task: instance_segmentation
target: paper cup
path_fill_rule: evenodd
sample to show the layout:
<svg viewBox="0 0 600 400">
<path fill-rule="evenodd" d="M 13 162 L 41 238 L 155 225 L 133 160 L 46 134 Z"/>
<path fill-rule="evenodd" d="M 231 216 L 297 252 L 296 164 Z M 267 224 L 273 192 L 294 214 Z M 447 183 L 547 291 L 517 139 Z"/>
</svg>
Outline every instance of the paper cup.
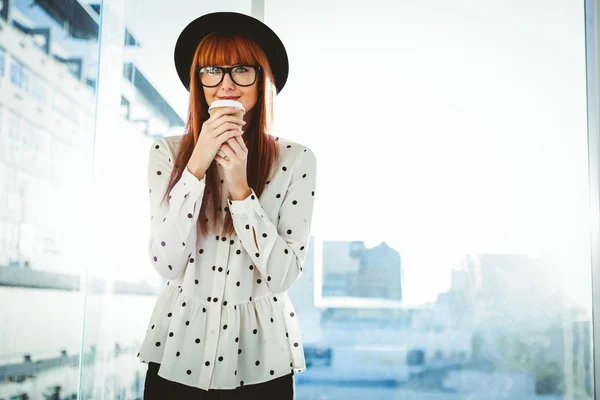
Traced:
<svg viewBox="0 0 600 400">
<path fill-rule="evenodd" d="M 240 102 L 233 100 L 215 100 L 210 106 L 208 111 L 211 116 L 213 115 L 215 111 L 222 107 L 234 107 L 239 109 L 239 111 L 231 115 L 237 116 L 241 119 L 243 119 L 245 112 L 244 106 Z M 223 152 L 219 150 L 217 154 L 222 157 L 228 159 Z"/>
</svg>

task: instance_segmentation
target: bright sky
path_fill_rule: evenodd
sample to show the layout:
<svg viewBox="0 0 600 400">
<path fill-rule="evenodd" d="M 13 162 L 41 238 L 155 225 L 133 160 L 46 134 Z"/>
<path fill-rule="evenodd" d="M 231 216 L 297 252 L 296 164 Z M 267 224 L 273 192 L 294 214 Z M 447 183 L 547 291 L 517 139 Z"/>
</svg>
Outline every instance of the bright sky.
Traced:
<svg viewBox="0 0 600 400">
<path fill-rule="evenodd" d="M 585 53 L 583 2 L 526 0 L 483 2 L 478 0 L 386 1 L 266 0 L 266 22 L 280 35 L 288 50 L 291 66 L 288 84 L 276 102 L 276 134 L 309 146 L 318 156 L 318 184 L 312 232 L 318 240 L 366 240 L 372 246 L 384 240 L 402 253 L 407 296 L 415 302 L 430 300 L 449 286 L 449 270 L 455 267 L 456 256 L 467 252 L 547 255 L 557 262 L 544 278 L 568 291 L 574 302 L 589 302 L 589 265 Z M 180 83 L 173 65 L 173 47 L 180 30 L 198 15 L 215 11 L 251 12 L 250 0 L 207 2 L 180 0 L 146 2 L 126 0 L 124 7 L 125 22 L 143 47 L 126 57 L 135 59 L 143 72 L 183 118 L 187 110 L 187 92 Z"/>
</svg>

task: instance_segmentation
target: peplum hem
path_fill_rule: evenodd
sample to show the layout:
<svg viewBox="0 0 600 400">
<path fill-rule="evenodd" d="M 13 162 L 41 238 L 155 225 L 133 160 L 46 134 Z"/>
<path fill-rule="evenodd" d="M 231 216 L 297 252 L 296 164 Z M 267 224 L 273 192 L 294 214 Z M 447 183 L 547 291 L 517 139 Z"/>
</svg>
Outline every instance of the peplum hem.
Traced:
<svg viewBox="0 0 600 400">
<path fill-rule="evenodd" d="M 286 293 L 273 294 L 247 302 L 223 304 L 219 302 L 215 303 L 189 296 L 178 285 L 168 285 L 158 298 L 137 358 L 143 363 L 155 362 L 161 364 L 158 375 L 166 379 L 201 389 L 233 389 L 248 384 L 262 383 L 288 374 L 304 372 L 306 369 L 298 319 L 293 306 Z"/>
</svg>

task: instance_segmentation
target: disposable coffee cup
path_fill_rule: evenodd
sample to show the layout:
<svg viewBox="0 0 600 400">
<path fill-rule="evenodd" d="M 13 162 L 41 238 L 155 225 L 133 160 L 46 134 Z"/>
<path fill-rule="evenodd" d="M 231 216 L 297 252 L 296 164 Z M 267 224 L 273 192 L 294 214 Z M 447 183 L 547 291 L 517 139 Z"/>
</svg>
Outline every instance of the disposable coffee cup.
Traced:
<svg viewBox="0 0 600 400">
<path fill-rule="evenodd" d="M 234 107 L 240 109 L 236 113 L 230 114 L 238 117 L 243 120 L 245 114 L 245 110 L 244 106 L 240 102 L 233 100 L 217 100 L 213 101 L 208 110 L 210 117 L 220 108 L 225 107 Z M 224 153 L 219 150 L 217 154 L 222 157 L 227 158 Z"/>
</svg>

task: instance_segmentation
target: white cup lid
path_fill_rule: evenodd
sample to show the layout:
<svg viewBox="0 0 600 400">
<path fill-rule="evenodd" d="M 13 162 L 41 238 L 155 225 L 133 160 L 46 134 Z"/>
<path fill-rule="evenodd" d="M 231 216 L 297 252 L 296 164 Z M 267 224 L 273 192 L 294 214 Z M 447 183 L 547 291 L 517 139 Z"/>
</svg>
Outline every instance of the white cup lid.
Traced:
<svg viewBox="0 0 600 400">
<path fill-rule="evenodd" d="M 239 108 L 245 111 L 245 109 L 241 102 L 240 102 L 233 100 L 215 100 L 217 101 L 213 101 L 209 108 L 210 111 L 212 108 L 221 107 L 234 107 Z"/>
</svg>

